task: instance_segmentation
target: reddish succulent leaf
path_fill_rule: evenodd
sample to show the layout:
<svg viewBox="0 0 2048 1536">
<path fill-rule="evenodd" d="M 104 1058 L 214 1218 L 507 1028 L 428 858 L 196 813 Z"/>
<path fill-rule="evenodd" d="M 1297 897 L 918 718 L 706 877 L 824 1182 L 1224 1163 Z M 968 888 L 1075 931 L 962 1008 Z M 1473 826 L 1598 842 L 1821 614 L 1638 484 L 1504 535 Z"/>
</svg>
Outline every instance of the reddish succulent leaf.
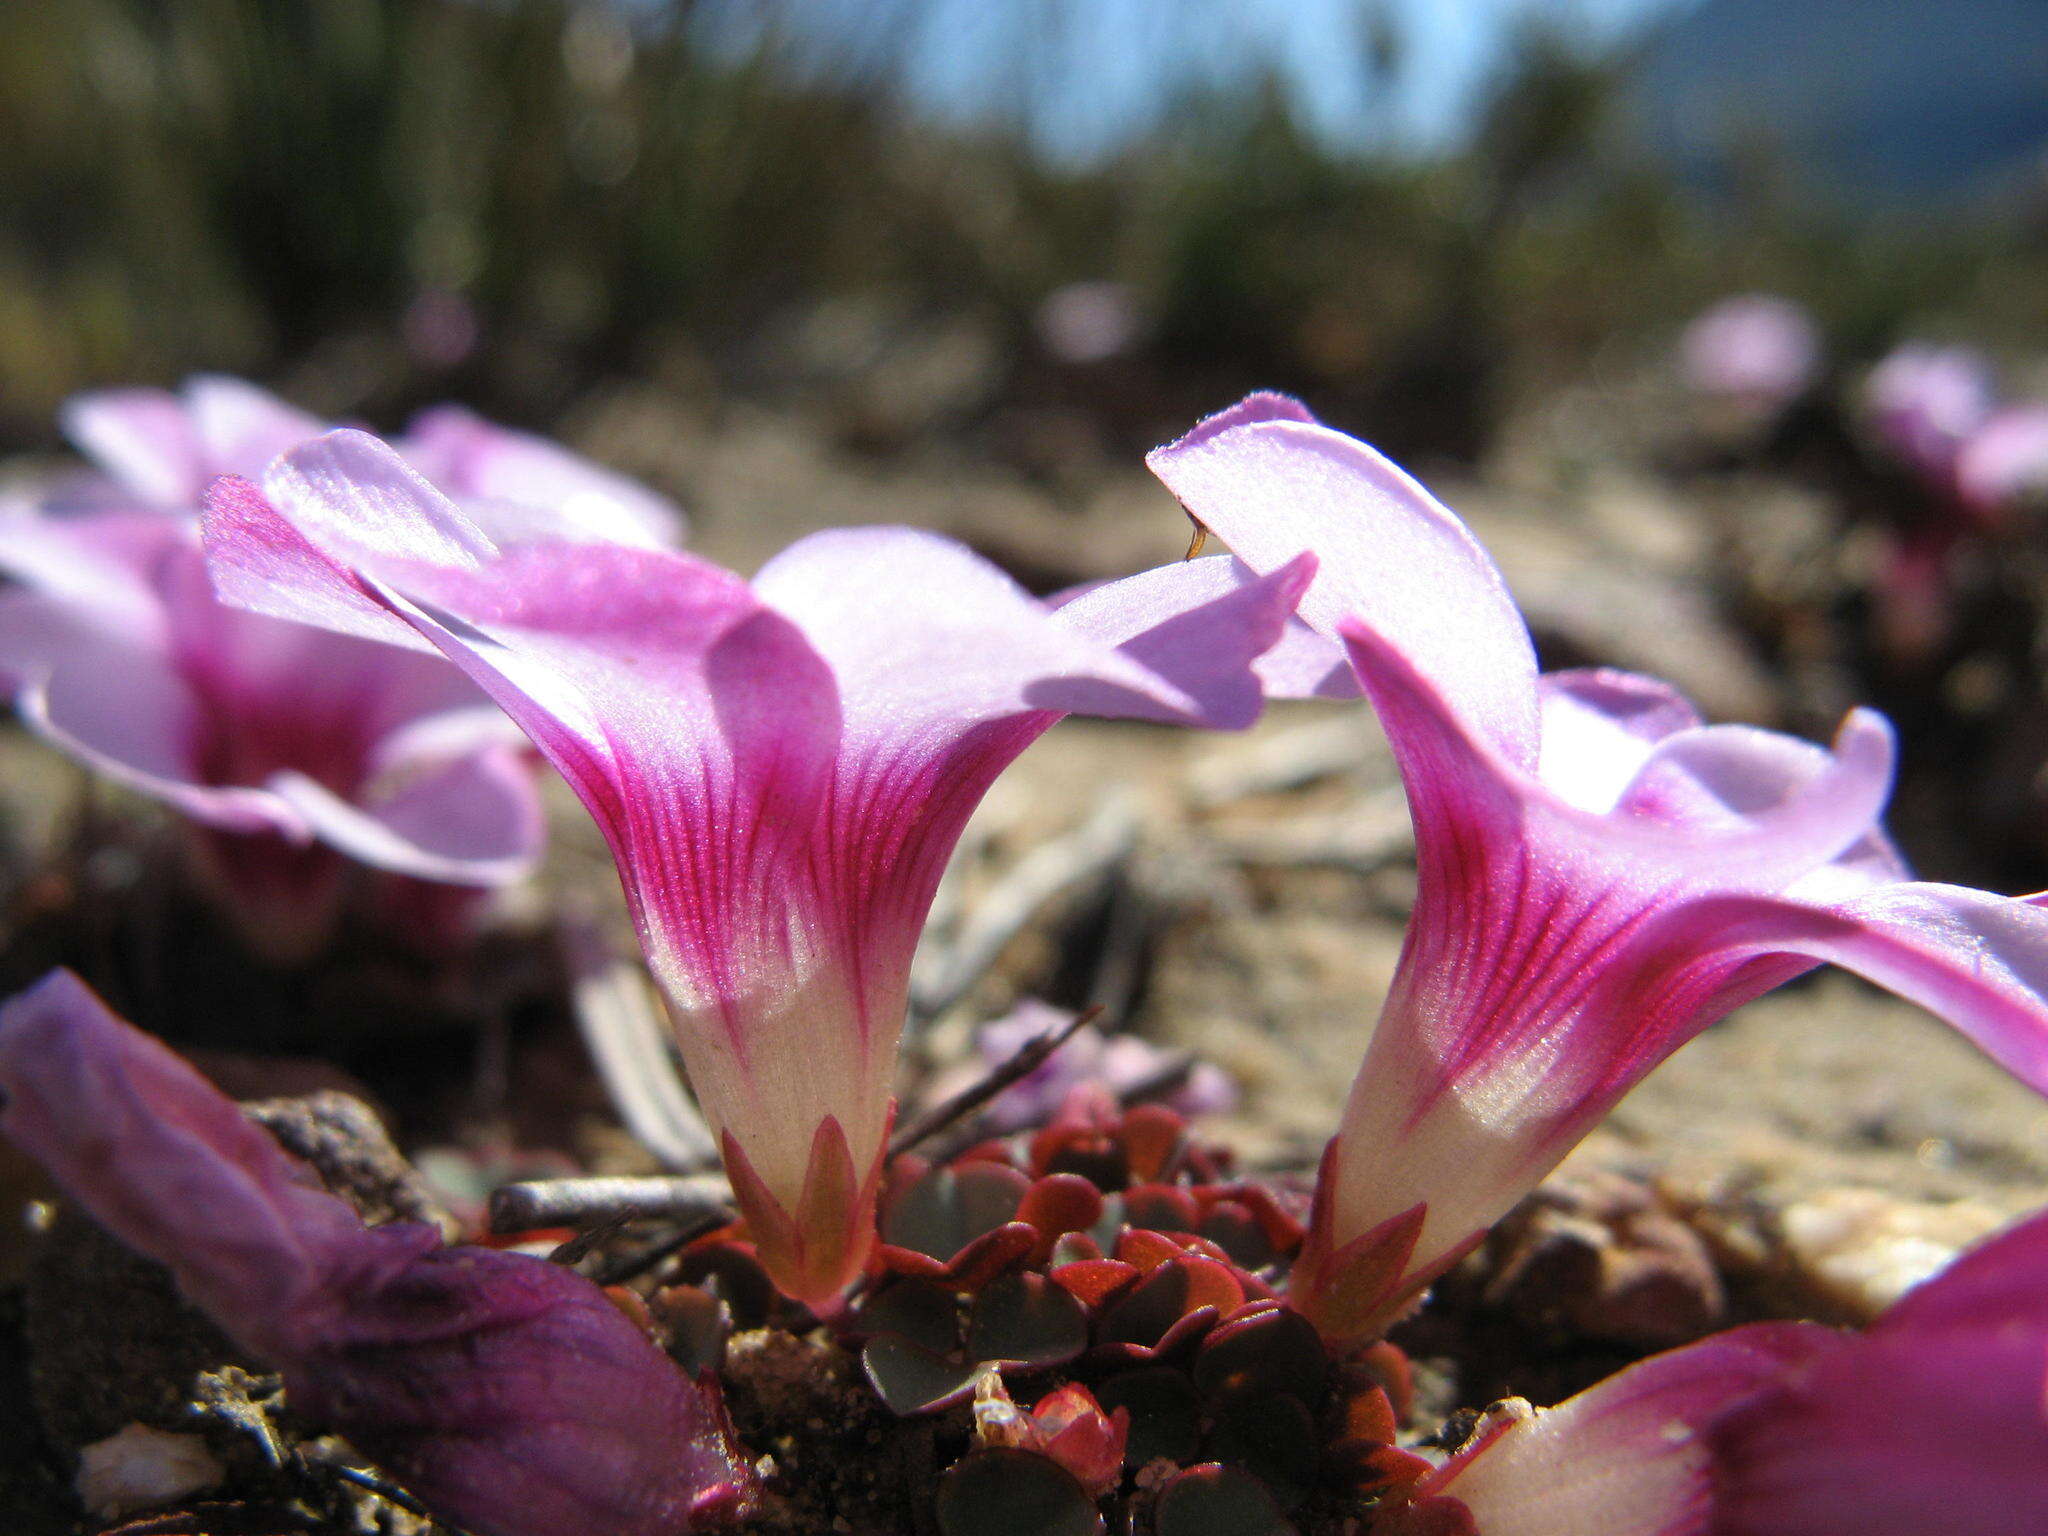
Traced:
<svg viewBox="0 0 2048 1536">
<path fill-rule="evenodd" d="M 1184 1358 L 1216 1322 L 1219 1315 L 1215 1308 L 1205 1306 L 1186 1313 L 1168 1330 L 1148 1352 L 1138 1351 L 1136 1346 L 1125 1346 L 1135 1352 L 1147 1353 L 1159 1360 L 1174 1360 L 1183 1365 L 1187 1363 Z"/>
<path fill-rule="evenodd" d="M 1180 1115 L 1162 1105 L 1144 1104 L 1133 1108 L 1123 1115 L 1117 1136 L 1125 1151 L 1131 1179 L 1136 1182 L 1147 1183 L 1164 1179 L 1186 1138 L 1186 1122 Z"/>
<path fill-rule="evenodd" d="M 1411 1488 L 1439 1469 L 1434 1462 L 1391 1445 L 1379 1448 L 1363 1460 L 1362 1468 L 1371 1480 L 1361 1479 L 1361 1488 Z"/>
<path fill-rule="evenodd" d="M 977 1238 L 1011 1221 L 1030 1181 L 1019 1171 L 996 1163 L 978 1162 L 934 1168 L 893 1190 L 880 1219 L 882 1241 L 946 1263 Z"/>
<path fill-rule="evenodd" d="M 1203 1307 L 1215 1307 L 1220 1315 L 1240 1307 L 1245 1299 L 1242 1287 L 1228 1263 L 1191 1253 L 1173 1262 L 1189 1277 L 1185 1309 L 1190 1311 Z"/>
<path fill-rule="evenodd" d="M 1093 1184 L 1073 1174 L 1053 1174 L 1033 1182 L 1017 1208 L 1016 1219 L 1033 1227 L 1039 1235 L 1039 1257 L 1049 1254 L 1057 1240 L 1064 1234 L 1084 1232 L 1102 1217 L 1104 1204 L 1102 1194 Z"/>
<path fill-rule="evenodd" d="M 1077 1262 L 1102 1260 L 1105 1256 L 1103 1249 L 1093 1236 L 1086 1232 L 1070 1232 L 1063 1235 L 1055 1242 L 1046 1262 L 1049 1267 L 1056 1268 Z"/>
<path fill-rule="evenodd" d="M 1121 1233 L 1117 1240 L 1114 1257 L 1144 1272 L 1149 1272 L 1164 1262 L 1178 1257 L 1185 1252 L 1182 1246 L 1163 1234 L 1133 1226 Z"/>
<path fill-rule="evenodd" d="M 1247 1206 L 1235 1200 L 1222 1199 L 1210 1203 L 1201 1213 L 1194 1228 L 1201 1236 L 1217 1245 L 1238 1265 L 1253 1268 L 1272 1262 L 1278 1257 L 1263 1229 Z"/>
<path fill-rule="evenodd" d="M 1375 1511 L 1373 1529 L 1375 1536 L 1481 1536 L 1470 1513 L 1462 1503 L 1452 1498 L 1427 1498 L 1420 1503 Z"/>
<path fill-rule="evenodd" d="M 1131 1265 L 1115 1259 L 1091 1259 L 1062 1265 L 1052 1270 L 1049 1278 L 1069 1291 L 1091 1311 L 1095 1310 L 1138 1278 L 1141 1272 Z"/>
<path fill-rule="evenodd" d="M 1006 1224 L 977 1238 L 958 1253 L 947 1267 L 947 1278 L 956 1289 L 969 1292 L 976 1291 L 1027 1258 L 1036 1244 L 1036 1230 L 1021 1222 Z"/>
<path fill-rule="evenodd" d="M 1349 1372 L 1362 1372 L 1385 1390 L 1398 1418 L 1404 1422 L 1411 1412 L 1414 1398 L 1413 1368 L 1405 1352 L 1399 1346 L 1381 1340 L 1360 1352 L 1346 1365 Z"/>
<path fill-rule="evenodd" d="M 1218 1190 L 1228 1190 L 1228 1200 L 1250 1211 L 1275 1254 L 1286 1255 L 1298 1251 L 1305 1234 L 1305 1226 L 1299 1218 L 1284 1207 L 1272 1191 L 1255 1184 L 1235 1184 L 1226 1186 L 1210 1186 Z"/>
<path fill-rule="evenodd" d="M 1292 1508 L 1304 1498 L 1316 1480 L 1320 1449 L 1315 1416 L 1297 1396 L 1276 1395 L 1261 1399 L 1249 1397 L 1233 1398 L 1218 1415 L 1209 1436 L 1210 1453 L 1255 1473 L 1283 1509 Z"/>
<path fill-rule="evenodd" d="M 1398 1437 L 1398 1421 L 1388 1394 L 1377 1385 L 1352 1394 L 1345 1401 L 1341 1411 L 1338 1438 L 1342 1441 L 1379 1446 L 1392 1445 Z"/>
<path fill-rule="evenodd" d="M 1127 1189 L 1123 1195 L 1127 1221 L 1134 1227 L 1157 1231 L 1194 1233 L 1199 1228 L 1200 1216 L 1196 1200 L 1188 1191 L 1162 1184 L 1139 1184 Z"/>
<path fill-rule="evenodd" d="M 954 1353 L 960 1342 L 959 1302 L 950 1288 L 913 1276 L 895 1281 L 865 1297 L 854 1314 L 851 1331 L 859 1335 L 876 1336 L 891 1333 L 938 1354 Z"/>
</svg>

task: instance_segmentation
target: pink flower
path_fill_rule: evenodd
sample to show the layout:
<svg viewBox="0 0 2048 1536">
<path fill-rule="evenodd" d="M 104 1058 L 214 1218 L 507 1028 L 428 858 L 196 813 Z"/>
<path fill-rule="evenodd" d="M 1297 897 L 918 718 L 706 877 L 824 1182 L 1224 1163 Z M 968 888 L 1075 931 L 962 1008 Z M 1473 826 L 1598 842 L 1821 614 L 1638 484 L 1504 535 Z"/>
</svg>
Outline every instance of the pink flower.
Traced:
<svg viewBox="0 0 2048 1536">
<path fill-rule="evenodd" d="M 1766 406 L 1782 405 L 1801 393 L 1815 377 L 1819 363 L 1819 337 L 1807 311 L 1789 300 L 1770 294 L 1747 294 L 1723 300 L 1691 321 L 1680 339 L 1680 363 L 1687 384 L 1699 393 L 1740 399 Z"/>
<path fill-rule="evenodd" d="M 982 1110 L 978 1124 L 987 1134 L 1000 1135 L 1050 1122 L 1075 1086 L 1094 1083 L 1120 1096 L 1168 1072 L 1184 1058 L 1131 1034 L 1107 1033 L 1085 1024 L 1043 1063 L 995 1096 Z M 975 1033 L 975 1058 L 937 1076 L 924 1095 L 935 1104 L 974 1085 L 1036 1040 L 1072 1021 L 1073 1014 L 1034 999 L 1025 999 L 1004 1017 L 984 1023 Z M 1171 1088 L 1159 1095 L 1159 1101 L 1183 1116 L 1228 1113 L 1237 1104 L 1238 1088 L 1226 1072 L 1208 1062 L 1190 1062 Z"/>
<path fill-rule="evenodd" d="M 2020 509 L 2048 507 L 2048 404 L 2034 403 L 2007 407 L 1993 414 L 1961 444 L 1954 470 L 1957 493 L 1963 504 L 1987 523 L 1996 525 Z"/>
<path fill-rule="evenodd" d="M 1311 641 L 1338 639 L 1392 743 L 1416 829 L 1419 888 L 1402 959 L 1323 1168 L 1308 1245 L 1295 1273 L 1295 1301 L 1335 1338 L 1373 1333 L 1543 1176 L 1631 1085 L 1708 1023 L 1823 960 L 1844 966 L 1942 1015 L 2029 1084 L 2048 1087 L 2048 910 L 2021 900 L 1912 880 L 1878 826 L 1892 770 L 1892 734 L 1878 715 L 1856 710 L 1829 750 L 1757 728 L 1707 725 L 1664 683 L 1612 670 L 1538 674 L 1532 644 L 1498 571 L 1462 524 L 1392 464 L 1278 396 L 1255 396 L 1152 456 L 1153 468 L 1188 508 L 1258 570 L 1316 553 L 1320 573 L 1299 604 L 1306 627 L 1264 663 L 1274 691 L 1333 693 L 1345 679 Z"/>
<path fill-rule="evenodd" d="M 1987 362 L 1972 349 L 1911 343 L 1894 350 L 1873 369 L 1865 384 L 1864 399 L 1871 426 L 1886 447 L 1913 470 L 1946 486 L 1960 445 L 1991 415 L 1995 391 Z"/>
<path fill-rule="evenodd" d="M 176 395 L 146 388 L 79 395 L 64 410 L 65 429 L 102 470 L 99 480 L 68 487 L 42 507 L 0 513 L 0 568 L 21 586 L 0 596 L 0 677 L 30 728 L 95 771 L 171 805 L 194 822 L 197 866 L 260 949 L 278 959 L 304 958 L 325 940 L 345 895 L 351 859 L 401 878 L 371 887 L 365 903 L 388 929 L 437 949 L 464 938 L 481 892 L 521 877 L 537 861 L 545 830 L 523 743 L 477 688 L 441 659 L 226 608 L 212 595 L 194 518 L 207 483 L 221 474 L 258 475 L 277 455 L 328 430 L 322 422 L 237 379 L 201 375 Z M 505 538 L 607 538 L 660 547 L 682 537 L 681 515 L 663 499 L 537 438 L 503 430 L 450 405 L 419 416 L 404 449 L 474 516 Z"/>
<path fill-rule="evenodd" d="M 531 770 L 494 709 L 460 673 L 437 658 L 227 608 L 213 596 L 195 521 L 165 513 L 107 511 L 62 517 L 21 514 L 0 518 L 0 565 L 19 585 L 0 594 L 0 676 L 24 724 L 94 772 L 165 803 L 189 819 L 197 867 L 260 949 L 280 959 L 303 958 L 322 944 L 343 901 L 351 861 L 418 881 L 478 889 L 504 885 L 533 867 L 545 831 Z"/>
<path fill-rule="evenodd" d="M 168 1266 L 179 1288 L 242 1348 L 282 1371 L 294 1410 L 338 1429 L 442 1517 L 484 1536 L 679 1536 L 741 1508 L 751 1493 L 753 1474 L 730 1437 L 715 1383 L 692 1383 L 590 1280 L 543 1260 L 471 1247 L 444 1248 L 432 1228 L 405 1222 L 371 1229 L 179 1057 L 114 1016 L 69 972 L 58 972 L 0 1008 L 0 1131 L 40 1163 L 92 1217 L 134 1250 Z"/>
<path fill-rule="evenodd" d="M 1469 1446 L 1416 1488 L 1416 1503 L 1373 1524 L 1374 1536 L 1467 1532 L 1479 1536 L 1856 1536 L 2032 1536 L 2048 1527 L 2048 1228 L 2044 1214 L 1984 1244 L 1908 1294 L 1859 1337 L 1799 1323 L 1741 1328 L 1634 1365 L 1554 1409 L 1498 1413 Z"/>
<path fill-rule="evenodd" d="M 1094 591 L 1052 612 L 963 548 L 928 533 L 882 528 L 816 534 L 773 559 L 752 584 L 688 555 L 610 545 L 498 545 L 376 439 L 341 431 L 290 454 L 266 476 L 266 495 L 239 481 L 216 485 L 207 516 L 216 579 L 229 600 L 308 621 L 438 648 L 492 694 L 563 773 L 608 836 L 652 969 L 666 994 L 692 1084 L 724 1151 L 728 1173 L 764 1263 L 790 1295 L 823 1302 L 856 1274 L 867 1248 L 913 947 L 944 861 L 987 784 L 1065 711 L 1242 726 L 1262 707 L 1249 661 L 1276 639 L 1313 560 L 1256 580 L 1227 558 L 1162 568 Z"/>
<path fill-rule="evenodd" d="M 328 424 L 241 380 L 202 374 L 189 380 L 179 394 L 141 387 L 81 394 L 66 405 L 62 419 L 66 433 L 101 470 L 105 481 L 87 492 L 91 503 L 195 512 L 208 483 L 221 474 L 258 478 L 277 456 L 330 430 Z M 498 538 L 568 537 L 663 547 L 680 545 L 687 529 L 681 512 L 666 499 L 543 438 L 497 426 L 456 405 L 440 405 L 419 413 L 396 446 L 412 465 Z"/>
</svg>

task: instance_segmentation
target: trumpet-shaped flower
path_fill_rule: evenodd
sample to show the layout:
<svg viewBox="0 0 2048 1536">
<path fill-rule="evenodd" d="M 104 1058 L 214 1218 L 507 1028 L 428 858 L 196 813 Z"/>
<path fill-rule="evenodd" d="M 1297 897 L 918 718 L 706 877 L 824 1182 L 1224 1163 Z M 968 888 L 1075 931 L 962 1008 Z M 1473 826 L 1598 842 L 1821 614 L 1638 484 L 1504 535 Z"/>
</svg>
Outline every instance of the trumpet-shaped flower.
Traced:
<svg viewBox="0 0 2048 1536">
<path fill-rule="evenodd" d="M 688 555 L 610 545 L 496 544 L 376 439 L 342 431 L 286 456 L 257 488 L 225 480 L 209 496 L 208 532 L 216 579 L 228 599 L 288 617 L 437 647 L 493 695 L 559 768 L 609 839 L 650 964 L 670 1006 L 689 1077 L 722 1147 L 736 1195 L 765 1265 L 792 1296 L 823 1301 L 857 1272 L 868 1245 L 911 953 L 943 864 L 973 806 L 999 771 L 1066 711 L 1238 726 L 1251 722 L 1262 702 L 1249 662 L 1277 639 L 1314 561 L 1304 558 L 1258 579 L 1227 558 L 1167 567 L 1097 589 L 1053 612 L 961 547 L 927 533 L 885 528 L 821 533 L 792 546 L 748 582 Z"/>
<path fill-rule="evenodd" d="M 2031 1085 L 2048 1088 L 2048 910 L 2024 901 L 1912 880 L 1879 828 L 1894 753 L 1888 726 L 1867 710 L 1851 713 L 1831 750 L 1753 727 L 1707 725 L 1664 683 L 1615 671 L 1538 672 L 1530 638 L 1492 561 L 1451 513 L 1385 459 L 1276 396 L 1255 396 L 1153 456 L 1153 468 L 1192 513 L 1257 570 L 1316 553 L 1320 572 L 1299 606 L 1310 639 L 1337 640 L 1392 743 L 1415 825 L 1419 888 L 1402 958 L 1320 1177 L 1310 1236 L 1295 1276 L 1295 1300 L 1333 1337 L 1361 1337 L 1381 1327 L 1550 1169 L 1629 1087 L 1692 1035 L 1744 1002 L 1823 960 L 1843 966 L 1940 1014 Z M 1348 679 L 1298 634 L 1267 665 L 1275 691 L 1331 694 Z"/>
<path fill-rule="evenodd" d="M 238 1108 L 163 1045 L 118 1019 L 69 972 L 58 972 L 0 1009 L 0 1132 L 43 1165 L 64 1190 L 123 1243 L 168 1267 L 179 1288 L 242 1348 L 282 1371 L 294 1409 L 339 1429 L 444 1518 L 486 1536 L 680 1536 L 746 1503 L 753 1475 L 730 1438 L 715 1383 L 692 1383 L 595 1284 L 565 1267 L 517 1254 L 442 1245 L 433 1228 L 412 1222 L 369 1228 Z"/>
<path fill-rule="evenodd" d="M 1418 1486 L 1414 1504 L 1373 1525 L 1376 1536 L 1824 1536 L 1853 1530 L 1860 1536 L 2027 1536 L 2048 1528 L 2048 1306 L 2048 1216 L 2036 1216 L 1971 1252 L 1905 1296 L 1858 1337 L 1800 1323 L 1741 1328 L 1634 1365 L 1554 1409 L 1498 1413 L 1458 1455 Z"/>
</svg>

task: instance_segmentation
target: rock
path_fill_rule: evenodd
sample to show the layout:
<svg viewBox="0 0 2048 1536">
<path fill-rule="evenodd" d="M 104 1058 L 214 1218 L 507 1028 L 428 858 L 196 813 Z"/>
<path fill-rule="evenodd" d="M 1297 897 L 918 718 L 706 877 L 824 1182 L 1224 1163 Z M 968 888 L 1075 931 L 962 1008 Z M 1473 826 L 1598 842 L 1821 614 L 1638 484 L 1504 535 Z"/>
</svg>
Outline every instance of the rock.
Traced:
<svg viewBox="0 0 2048 1536">
<path fill-rule="evenodd" d="M 1868 1321 L 1916 1285 L 1944 1268 L 1958 1253 L 2006 1223 L 2006 1214 L 1972 1199 L 1937 1203 L 1904 1200 L 1880 1190 L 1854 1187 L 1824 1191 L 1782 1210 L 1777 1221 L 1785 1263 L 1819 1298 L 1857 1322 Z"/>
<path fill-rule="evenodd" d="M 75 1486 L 80 1501 L 89 1513 L 108 1519 L 159 1506 L 219 1485 L 227 1471 L 199 1435 L 160 1430 L 140 1423 L 130 1423 L 109 1437 L 81 1448 Z"/>
</svg>

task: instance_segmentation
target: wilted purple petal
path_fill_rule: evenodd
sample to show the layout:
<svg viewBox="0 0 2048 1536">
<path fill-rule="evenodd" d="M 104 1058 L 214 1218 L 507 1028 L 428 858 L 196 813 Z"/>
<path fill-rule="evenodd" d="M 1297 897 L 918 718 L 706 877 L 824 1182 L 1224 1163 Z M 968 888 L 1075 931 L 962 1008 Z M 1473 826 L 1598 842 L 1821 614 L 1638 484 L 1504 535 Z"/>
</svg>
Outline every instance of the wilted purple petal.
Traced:
<svg viewBox="0 0 2048 1536">
<path fill-rule="evenodd" d="M 168 1266 L 181 1290 L 243 1347 L 283 1371 L 294 1409 L 332 1424 L 443 1517 L 485 1536 L 680 1536 L 739 1509 L 753 1477 L 730 1438 L 713 1384 L 693 1384 L 586 1278 L 540 1260 L 477 1248 L 442 1248 L 432 1228 L 410 1223 L 371 1229 L 176 1055 L 113 1016 L 77 979 L 62 971 L 0 1008 L 0 1129 L 122 1242 Z"/>
</svg>

